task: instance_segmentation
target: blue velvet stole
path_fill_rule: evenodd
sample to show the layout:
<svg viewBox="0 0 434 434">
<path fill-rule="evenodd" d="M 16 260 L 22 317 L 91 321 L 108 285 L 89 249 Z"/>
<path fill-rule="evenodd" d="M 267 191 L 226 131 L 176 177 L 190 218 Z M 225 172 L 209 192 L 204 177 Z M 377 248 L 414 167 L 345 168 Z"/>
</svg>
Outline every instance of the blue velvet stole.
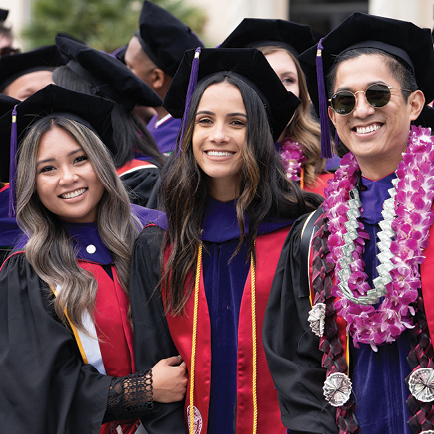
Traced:
<svg viewBox="0 0 434 434">
<path fill-rule="evenodd" d="M 15 217 L 10 218 L 8 215 L 9 211 L 9 203 L 10 189 L 6 187 L 0 194 L 0 247 L 12 249 L 19 241 L 23 234 L 21 230 L 18 225 Z"/>
<path fill-rule="evenodd" d="M 202 239 L 204 240 L 203 265 L 204 285 L 210 317 L 211 331 L 211 349 L 212 353 L 211 370 L 211 384 L 208 429 L 207 434 L 234 434 L 237 387 L 237 346 L 239 316 L 241 301 L 250 265 L 250 260 L 247 256 L 247 243 L 244 242 L 238 254 L 229 262 L 232 255 L 238 245 L 240 232 L 236 216 L 236 200 L 223 203 L 209 197 L 203 225 Z M 257 234 L 265 234 L 289 225 L 291 221 L 281 222 L 273 221 L 261 223 Z"/>
<path fill-rule="evenodd" d="M 406 376 L 410 373 L 410 369 L 406 361 L 410 348 L 405 331 L 395 343 L 378 346 L 378 352 L 374 352 L 369 345 L 361 344 L 359 349 L 355 348 L 350 338 L 351 361 L 350 365 L 353 388 L 356 398 L 356 417 L 361 427 L 361 433 L 378 434 L 412 434 L 407 425 L 409 414 L 406 404 L 406 400 L 410 394 L 405 382 Z M 379 262 L 376 256 L 379 252 L 376 244 L 379 228 L 378 223 L 382 218 L 383 201 L 390 197 L 388 191 L 392 186 L 391 181 L 396 177 L 393 173 L 382 179 L 374 182 L 365 178 L 361 180 L 362 186 L 360 195 L 364 210 L 361 219 L 371 239 L 366 242 L 366 248 L 364 256 L 365 270 L 369 277 L 369 282 L 372 288 L 372 279 L 378 276 L 376 268 Z"/>
<path fill-rule="evenodd" d="M 158 148 L 161 153 L 170 153 L 175 149 L 178 132 L 181 126 L 181 120 L 171 117 L 155 128 L 155 123 L 158 119 L 158 115 L 156 113 L 151 119 L 147 125 L 148 132 L 153 136 Z"/>
</svg>

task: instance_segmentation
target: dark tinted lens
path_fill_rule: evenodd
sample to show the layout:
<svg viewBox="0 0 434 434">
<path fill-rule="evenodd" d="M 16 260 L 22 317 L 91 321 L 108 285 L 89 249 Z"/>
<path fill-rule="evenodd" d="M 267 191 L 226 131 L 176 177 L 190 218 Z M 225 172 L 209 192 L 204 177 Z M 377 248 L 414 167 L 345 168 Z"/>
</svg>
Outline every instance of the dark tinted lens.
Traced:
<svg viewBox="0 0 434 434">
<path fill-rule="evenodd" d="M 374 107 L 383 107 L 389 102 L 391 93 L 390 94 L 390 90 L 387 86 L 380 84 L 375 84 L 367 88 L 365 93 L 367 101 Z"/>
<path fill-rule="evenodd" d="M 346 91 L 342 91 L 335 94 L 331 99 L 331 103 L 332 107 L 336 113 L 345 115 L 350 113 L 354 109 L 355 103 L 355 96 L 350 92 Z"/>
</svg>

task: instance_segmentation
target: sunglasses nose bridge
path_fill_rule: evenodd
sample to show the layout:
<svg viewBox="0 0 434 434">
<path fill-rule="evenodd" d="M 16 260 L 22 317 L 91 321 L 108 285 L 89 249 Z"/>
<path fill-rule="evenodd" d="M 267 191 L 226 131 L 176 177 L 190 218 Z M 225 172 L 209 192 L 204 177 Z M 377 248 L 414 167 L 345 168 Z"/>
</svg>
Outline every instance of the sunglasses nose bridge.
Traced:
<svg viewBox="0 0 434 434">
<path fill-rule="evenodd" d="M 375 108 L 369 101 L 366 95 L 366 91 L 367 92 L 369 88 L 368 89 L 355 91 L 356 92 L 351 92 L 354 96 L 355 101 L 354 102 L 354 106 L 351 112 L 358 111 L 362 100 L 364 103 L 364 107 L 368 109 L 369 110 L 373 108 Z M 360 96 L 356 95 L 360 93 L 361 93 L 363 94 L 362 99 L 359 99 L 359 97 Z"/>
</svg>

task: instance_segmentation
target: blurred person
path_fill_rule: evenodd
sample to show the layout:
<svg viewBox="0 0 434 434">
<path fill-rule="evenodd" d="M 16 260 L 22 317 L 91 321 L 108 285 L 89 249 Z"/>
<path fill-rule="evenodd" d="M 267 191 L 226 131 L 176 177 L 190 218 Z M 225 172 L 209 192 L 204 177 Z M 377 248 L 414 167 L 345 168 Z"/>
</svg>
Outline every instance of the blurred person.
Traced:
<svg viewBox="0 0 434 434">
<path fill-rule="evenodd" d="M 321 132 L 320 125 L 311 113 L 311 103 L 304 74 L 297 59 L 298 55 L 316 43 L 311 30 L 309 26 L 282 20 L 245 18 L 223 42 L 219 47 L 226 48 L 256 48 L 263 52 L 269 63 L 281 80 L 286 89 L 301 99 L 301 103 L 276 144 L 276 148 L 282 159 L 288 178 L 294 181 L 299 181 L 302 189 L 324 195 L 324 188 L 333 175 L 326 171 L 326 159 L 321 158 Z"/>
<path fill-rule="evenodd" d="M 154 90 L 163 100 L 186 50 L 204 46 L 197 36 L 183 23 L 164 9 L 149 1 L 144 1 L 139 21 L 139 29 L 129 42 L 124 58 L 126 64 L 134 73 Z M 164 153 L 169 153 L 175 148 L 177 135 L 180 127 L 180 120 L 173 118 L 163 106 L 155 107 L 156 112 L 147 125 L 148 130 L 154 138 L 160 151 Z"/>
<path fill-rule="evenodd" d="M 22 53 L 6 56 L 0 58 L 0 92 L 6 95 L 22 101 L 32 95 L 37 91 L 52 83 L 52 72 L 56 67 L 64 64 L 64 60 L 55 45 L 51 45 L 38 48 L 34 50 Z"/>
</svg>

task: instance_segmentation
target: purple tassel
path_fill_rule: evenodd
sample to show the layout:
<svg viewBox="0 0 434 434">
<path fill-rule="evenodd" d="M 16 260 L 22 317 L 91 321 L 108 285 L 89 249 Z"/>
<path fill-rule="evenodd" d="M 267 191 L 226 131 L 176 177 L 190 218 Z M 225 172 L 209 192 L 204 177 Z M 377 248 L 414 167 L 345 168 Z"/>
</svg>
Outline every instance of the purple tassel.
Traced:
<svg viewBox="0 0 434 434">
<path fill-rule="evenodd" d="M 11 138 L 10 143 L 10 157 L 9 178 L 10 182 L 9 209 L 9 217 L 11 218 L 16 216 L 16 212 L 15 208 L 16 202 L 16 169 L 17 163 L 16 159 L 17 155 L 17 141 L 18 143 L 17 134 L 17 105 L 15 105 L 12 112 Z"/>
<path fill-rule="evenodd" d="M 320 118 L 321 132 L 321 158 L 331 158 L 332 154 L 330 144 L 330 134 L 329 121 L 327 109 L 327 101 L 325 89 L 323 69 L 322 54 L 323 46 L 322 44 L 323 38 L 321 38 L 317 46 L 316 68 L 317 72 L 318 93 L 319 105 Z"/>
<path fill-rule="evenodd" d="M 199 58 L 201 51 L 201 47 L 198 47 L 195 51 L 194 60 L 193 58 L 192 64 L 189 83 L 186 96 L 186 100 L 185 107 L 182 124 L 181 134 L 179 143 L 177 156 L 180 156 L 182 140 L 183 140 L 185 130 L 189 113 L 191 103 L 191 99 L 196 87 L 198 78 L 199 62 Z"/>
</svg>

